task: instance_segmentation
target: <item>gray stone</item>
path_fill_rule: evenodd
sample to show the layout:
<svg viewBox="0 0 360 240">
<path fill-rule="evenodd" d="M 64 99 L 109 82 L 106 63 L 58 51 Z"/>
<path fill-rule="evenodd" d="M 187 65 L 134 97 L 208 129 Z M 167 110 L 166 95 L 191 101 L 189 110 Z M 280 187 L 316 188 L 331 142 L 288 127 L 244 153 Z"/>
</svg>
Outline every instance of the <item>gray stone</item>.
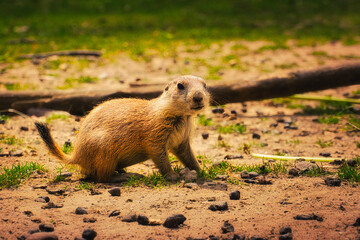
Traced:
<svg viewBox="0 0 360 240">
<path fill-rule="evenodd" d="M 39 230 L 42 232 L 53 232 L 54 230 L 54 226 L 51 224 L 40 224 L 39 226 Z"/>
<path fill-rule="evenodd" d="M 219 182 L 207 182 L 202 185 L 199 186 L 202 188 L 216 190 L 220 190 L 227 191 L 227 184 Z"/>
<path fill-rule="evenodd" d="M 299 170 L 296 168 L 291 168 L 288 173 L 289 175 L 294 176 L 299 176 Z"/>
<path fill-rule="evenodd" d="M 23 156 L 23 151 L 21 150 L 18 150 L 10 152 L 10 155 L 14 157 L 19 157 Z"/>
<path fill-rule="evenodd" d="M 175 214 L 177 215 L 173 215 L 167 218 L 164 223 L 163 226 L 169 228 L 178 228 L 179 226 L 179 225 L 183 224 L 186 219 L 186 217 L 184 215 L 180 214 Z"/>
<path fill-rule="evenodd" d="M 110 213 L 109 217 L 113 217 L 118 216 L 120 215 L 120 211 L 119 210 L 115 210 Z"/>
<path fill-rule="evenodd" d="M 328 177 L 324 180 L 326 185 L 331 186 L 341 186 L 341 179 L 338 178 Z"/>
<path fill-rule="evenodd" d="M 229 177 L 229 175 L 216 175 L 215 180 L 223 180 L 224 181 L 228 179 Z"/>
<path fill-rule="evenodd" d="M 237 189 L 236 191 L 231 192 L 229 196 L 230 198 L 230 200 L 239 200 L 240 198 L 240 193 Z"/>
<path fill-rule="evenodd" d="M 96 231 L 95 231 L 92 229 L 86 229 L 82 234 L 82 238 L 86 239 L 87 240 L 93 240 L 97 235 Z"/>
<path fill-rule="evenodd" d="M 111 195 L 112 196 L 120 196 L 121 194 L 120 188 L 114 187 L 116 188 L 113 188 L 108 191 Z"/>
<path fill-rule="evenodd" d="M 292 240 L 293 239 L 292 234 L 293 233 L 287 233 L 279 236 L 279 240 Z"/>
<path fill-rule="evenodd" d="M 89 218 L 83 218 L 83 222 L 86 223 L 93 223 L 97 221 L 97 219 L 93 217 Z"/>
<path fill-rule="evenodd" d="M 184 187 L 188 188 L 193 189 L 199 188 L 199 185 L 196 183 L 186 183 L 185 182 Z"/>
<path fill-rule="evenodd" d="M 234 232 L 234 226 L 230 223 L 227 221 L 225 221 L 223 226 L 221 228 L 223 234 L 225 233 Z"/>
<path fill-rule="evenodd" d="M 292 231 L 291 227 L 282 227 L 279 232 L 281 236 L 282 235 L 289 233 L 292 233 Z"/>
<path fill-rule="evenodd" d="M 75 214 L 80 215 L 84 215 L 89 213 L 84 209 L 80 207 L 77 207 L 75 211 Z"/>
<path fill-rule="evenodd" d="M 147 217 L 144 215 L 138 215 L 137 220 L 138 224 L 143 225 L 149 225 L 149 221 L 148 217 Z"/>
<path fill-rule="evenodd" d="M 250 178 L 250 176 L 248 172 L 244 170 L 244 172 L 243 170 L 240 174 L 241 178 L 246 179 Z"/>
<path fill-rule="evenodd" d="M 327 152 L 322 152 L 318 155 L 325 157 L 330 157 L 331 155 L 331 153 Z"/>
<path fill-rule="evenodd" d="M 228 210 L 228 206 L 227 202 L 217 202 L 215 203 L 210 205 L 209 208 L 210 210 L 215 211 L 223 211 Z"/>
<path fill-rule="evenodd" d="M 42 196 L 38 197 L 35 201 L 37 202 L 46 203 L 50 201 L 50 198 L 46 196 Z"/>
<path fill-rule="evenodd" d="M 300 172 L 301 173 L 305 172 L 313 168 L 316 168 L 316 165 L 312 163 L 304 161 L 300 161 L 302 162 L 298 162 L 295 164 L 295 168 L 297 168 Z"/>
<path fill-rule="evenodd" d="M 131 214 L 126 216 L 120 221 L 125 222 L 136 222 L 138 217 L 136 214 Z"/>
</svg>

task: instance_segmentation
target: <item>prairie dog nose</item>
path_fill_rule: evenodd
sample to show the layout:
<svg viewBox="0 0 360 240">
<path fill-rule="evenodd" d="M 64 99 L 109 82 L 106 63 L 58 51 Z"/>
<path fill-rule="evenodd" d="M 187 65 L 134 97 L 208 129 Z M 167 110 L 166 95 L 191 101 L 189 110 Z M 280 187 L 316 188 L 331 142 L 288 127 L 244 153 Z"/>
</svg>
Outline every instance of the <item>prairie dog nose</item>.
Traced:
<svg viewBox="0 0 360 240">
<path fill-rule="evenodd" d="M 193 101 L 196 103 L 198 103 L 202 102 L 203 98 L 203 94 L 202 93 L 198 91 L 199 92 L 195 92 L 195 94 L 193 96 Z"/>
</svg>

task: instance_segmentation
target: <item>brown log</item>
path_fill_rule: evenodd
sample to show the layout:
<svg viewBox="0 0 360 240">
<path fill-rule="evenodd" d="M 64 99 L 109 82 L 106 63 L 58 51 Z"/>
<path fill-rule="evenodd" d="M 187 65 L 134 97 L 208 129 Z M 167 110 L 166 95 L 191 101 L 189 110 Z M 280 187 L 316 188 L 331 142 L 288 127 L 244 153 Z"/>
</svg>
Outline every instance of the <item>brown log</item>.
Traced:
<svg viewBox="0 0 360 240">
<path fill-rule="evenodd" d="M 69 50 L 67 51 L 62 51 L 50 52 L 34 54 L 26 54 L 18 56 L 19 59 L 36 59 L 47 58 L 51 56 L 88 56 L 99 57 L 103 54 L 99 51 L 91 50 Z"/>
<path fill-rule="evenodd" d="M 209 90 L 212 96 L 212 104 L 223 104 L 250 101 L 289 96 L 295 94 L 357 84 L 360 84 L 360 64 L 353 64 L 330 68 L 325 68 L 312 71 L 292 73 L 288 77 L 280 78 L 272 78 L 254 82 L 248 85 L 239 84 L 210 86 Z M 75 92 L 65 93 L 57 91 L 52 93 L 46 92 L 6 92 L 0 94 L 0 109 L 12 108 L 24 112 L 31 108 L 42 108 L 58 110 L 64 110 L 76 115 L 84 115 L 96 105 L 104 101 L 115 98 L 129 98 L 131 97 L 149 99 L 155 98 L 161 94 L 163 87 L 152 86 L 154 87 L 141 87 L 125 91 L 103 91 Z"/>
</svg>

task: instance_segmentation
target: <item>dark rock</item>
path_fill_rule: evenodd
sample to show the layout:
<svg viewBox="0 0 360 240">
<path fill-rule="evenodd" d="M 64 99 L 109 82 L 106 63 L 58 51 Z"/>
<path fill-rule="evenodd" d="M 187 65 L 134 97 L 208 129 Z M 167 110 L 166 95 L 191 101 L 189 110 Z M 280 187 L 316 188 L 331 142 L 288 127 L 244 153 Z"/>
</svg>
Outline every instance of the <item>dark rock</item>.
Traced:
<svg viewBox="0 0 360 240">
<path fill-rule="evenodd" d="M 296 168 L 291 168 L 288 173 L 290 175 L 295 176 L 299 176 L 299 170 Z"/>
<path fill-rule="evenodd" d="M 360 217 L 358 217 L 353 225 L 354 226 L 360 226 Z"/>
<path fill-rule="evenodd" d="M 289 125 L 291 124 L 286 124 L 285 126 L 284 124 L 284 129 L 296 130 L 299 128 L 297 126 Z"/>
<path fill-rule="evenodd" d="M 331 162 L 329 163 L 332 165 L 342 165 L 344 162 L 344 160 L 342 160 L 336 159 Z"/>
<path fill-rule="evenodd" d="M 323 220 L 323 218 L 313 213 L 314 214 L 304 215 L 298 215 L 293 218 L 296 220 L 316 220 L 320 222 L 324 221 Z"/>
<path fill-rule="evenodd" d="M 330 157 L 331 155 L 331 153 L 327 152 L 322 152 L 318 155 L 325 157 Z"/>
<path fill-rule="evenodd" d="M 26 126 L 21 126 L 20 129 L 20 131 L 27 131 L 30 129 Z"/>
<path fill-rule="evenodd" d="M 302 132 L 298 135 L 301 136 L 309 136 L 310 134 L 310 132 L 308 131 L 302 130 L 304 131 L 300 131 Z"/>
<path fill-rule="evenodd" d="M 65 190 L 60 188 L 59 189 L 55 188 L 49 189 L 48 187 L 46 190 L 49 194 L 58 195 L 63 195 L 65 192 Z"/>
<path fill-rule="evenodd" d="M 114 187 L 116 188 L 113 188 L 108 191 L 111 195 L 112 196 L 120 196 L 121 194 L 120 188 Z"/>
<path fill-rule="evenodd" d="M 246 108 L 242 108 L 241 110 L 244 114 L 245 112 L 246 114 L 247 110 Z"/>
<path fill-rule="evenodd" d="M 86 229 L 82 234 L 82 238 L 86 239 L 87 240 L 93 240 L 97 235 L 97 233 L 92 229 Z"/>
<path fill-rule="evenodd" d="M 35 218 L 31 219 L 32 222 L 37 223 L 41 223 L 42 222 L 41 219 L 37 218 Z"/>
<path fill-rule="evenodd" d="M 210 205 L 208 209 L 212 210 L 213 211 L 223 211 L 228 210 L 228 206 L 227 202 L 217 202 L 215 203 Z"/>
<path fill-rule="evenodd" d="M 278 123 L 274 123 L 270 124 L 270 127 L 275 128 L 278 126 Z"/>
<path fill-rule="evenodd" d="M 218 182 L 207 182 L 202 185 L 199 186 L 202 188 L 216 190 L 220 190 L 227 191 L 227 184 Z"/>
<path fill-rule="evenodd" d="M 35 201 L 37 202 L 46 203 L 50 201 L 50 198 L 46 196 L 42 196 L 38 197 Z"/>
<path fill-rule="evenodd" d="M 226 160 L 235 159 L 240 159 L 244 157 L 240 154 L 236 154 L 238 155 L 227 155 L 223 158 Z"/>
<path fill-rule="evenodd" d="M 324 180 L 326 185 L 331 186 L 341 186 L 341 179 L 337 178 L 328 177 Z"/>
<path fill-rule="evenodd" d="M 30 211 L 24 211 L 24 214 L 29 217 L 33 216 L 34 214 Z"/>
<path fill-rule="evenodd" d="M 136 173 L 124 173 L 119 175 L 118 175 L 111 178 L 110 182 L 115 183 L 119 183 L 128 182 L 130 178 L 137 178 L 139 179 L 144 178 L 144 175 Z"/>
<path fill-rule="evenodd" d="M 237 191 L 234 191 L 229 194 L 230 200 L 239 200 L 240 198 L 240 191 L 236 190 Z"/>
<path fill-rule="evenodd" d="M 287 233 L 279 236 L 279 240 L 292 240 L 293 239 L 292 234 L 293 233 Z"/>
<path fill-rule="evenodd" d="M 149 224 L 149 220 L 148 217 L 147 217 L 144 215 L 138 215 L 137 220 L 138 224 L 143 225 L 147 225 Z"/>
<path fill-rule="evenodd" d="M 285 120 L 283 119 L 277 119 L 276 121 L 279 123 L 285 123 Z"/>
<path fill-rule="evenodd" d="M 53 232 L 54 230 L 54 226 L 51 224 L 40 224 L 39 226 L 39 230 L 42 232 Z"/>
<path fill-rule="evenodd" d="M 210 235 L 209 238 L 209 240 L 221 240 L 219 238 L 213 235 Z"/>
<path fill-rule="evenodd" d="M 254 236 L 253 236 L 249 239 L 252 240 L 267 240 L 267 239 L 256 235 Z"/>
<path fill-rule="evenodd" d="M 265 176 L 259 176 L 257 179 L 257 184 L 264 185 L 268 185 L 272 184 L 272 181 L 271 180 L 267 180 Z"/>
<path fill-rule="evenodd" d="M 10 155 L 14 157 L 19 157 L 23 156 L 23 151 L 21 150 L 17 150 L 16 151 L 12 151 L 11 150 Z"/>
<path fill-rule="evenodd" d="M 8 152 L 0 152 L 0 157 L 9 157 L 10 155 L 10 153 Z"/>
<path fill-rule="evenodd" d="M 257 133 L 253 133 L 252 136 L 253 139 L 260 139 L 261 138 L 260 134 Z"/>
<path fill-rule="evenodd" d="M 131 214 L 126 216 L 120 221 L 125 222 L 136 222 L 138 217 L 136 214 Z"/>
<path fill-rule="evenodd" d="M 120 211 L 119 210 L 115 210 L 111 212 L 109 216 L 110 217 L 119 216 L 120 215 Z"/>
<path fill-rule="evenodd" d="M 214 114 L 218 113 L 222 113 L 220 114 L 224 113 L 224 109 L 222 108 L 213 108 L 212 111 Z"/>
<path fill-rule="evenodd" d="M 251 184 L 255 184 L 258 183 L 254 180 L 250 179 L 245 179 L 244 182 L 247 183 Z"/>
<path fill-rule="evenodd" d="M 251 172 L 249 172 L 249 177 L 251 178 L 255 178 L 259 176 L 259 174 L 257 172 L 253 171 Z"/>
<path fill-rule="evenodd" d="M 33 185 L 33 189 L 46 189 L 47 187 L 47 185 L 45 184 L 39 184 L 34 186 Z"/>
<path fill-rule="evenodd" d="M 202 133 L 202 138 L 206 140 L 207 138 L 208 140 L 209 134 L 209 133 Z"/>
<path fill-rule="evenodd" d="M 234 226 L 230 223 L 227 221 L 225 221 L 223 226 L 221 228 L 223 234 L 225 233 L 234 232 Z"/>
<path fill-rule="evenodd" d="M 292 231 L 291 227 L 285 227 L 281 228 L 279 232 L 281 236 L 282 235 L 289 233 L 292 233 Z"/>
<path fill-rule="evenodd" d="M 32 229 L 34 230 L 29 230 L 28 233 L 31 234 L 37 233 L 41 231 L 38 229 Z"/>
<path fill-rule="evenodd" d="M 231 114 L 235 114 L 236 115 L 237 114 L 236 110 L 231 110 Z"/>
<path fill-rule="evenodd" d="M 80 215 L 84 215 L 89 213 L 84 209 L 80 207 L 77 207 L 75 211 L 75 214 Z"/>
<path fill-rule="evenodd" d="M 56 204 L 52 202 L 48 202 L 48 203 L 40 208 L 45 209 L 58 208 L 62 208 L 63 206 L 63 204 Z"/>
<path fill-rule="evenodd" d="M 60 176 L 63 178 L 67 178 L 72 176 L 74 174 L 71 172 L 63 172 L 65 173 L 61 173 Z"/>
<path fill-rule="evenodd" d="M 218 141 L 224 140 L 223 139 L 223 138 L 220 134 L 218 137 Z"/>
<path fill-rule="evenodd" d="M 85 223 L 93 223 L 97 221 L 97 219 L 93 217 L 89 218 L 84 218 L 83 221 Z"/>
<path fill-rule="evenodd" d="M 349 159 L 351 160 L 347 160 L 346 162 L 348 166 L 353 167 L 357 166 L 358 164 L 358 162 L 354 159 Z"/>
<path fill-rule="evenodd" d="M 43 232 L 37 232 L 39 233 L 35 233 L 26 238 L 26 240 L 58 240 L 58 239 L 57 235 L 53 233 Z"/>
<path fill-rule="evenodd" d="M 319 123 L 319 121 L 320 123 L 319 118 L 314 118 L 313 117 L 312 122 Z"/>
<path fill-rule="evenodd" d="M 167 218 L 163 224 L 164 227 L 171 228 L 178 228 L 179 226 L 179 225 L 183 224 L 186 219 L 186 217 L 184 215 L 180 214 L 175 214 L 177 215 L 173 215 Z"/>
</svg>

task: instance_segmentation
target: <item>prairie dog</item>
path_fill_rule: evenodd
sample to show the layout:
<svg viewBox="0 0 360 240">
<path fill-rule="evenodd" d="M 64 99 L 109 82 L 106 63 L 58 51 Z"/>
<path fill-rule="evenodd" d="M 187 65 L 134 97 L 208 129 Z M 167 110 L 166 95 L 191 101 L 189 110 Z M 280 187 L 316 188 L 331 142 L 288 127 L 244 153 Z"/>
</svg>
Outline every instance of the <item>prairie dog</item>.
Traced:
<svg viewBox="0 0 360 240">
<path fill-rule="evenodd" d="M 85 118 L 79 130 L 74 146 L 74 153 L 70 156 L 64 154 L 51 136 L 50 131 L 46 124 L 37 122 L 36 126 L 41 137 L 52 154 L 58 158 L 70 164 L 76 164 L 80 166 L 83 174 L 100 182 L 107 181 L 114 174 L 115 170 L 120 169 L 151 159 L 159 170 L 162 175 L 166 176 L 168 180 L 176 180 L 179 176 L 172 170 L 168 156 L 169 150 L 189 169 L 198 171 L 200 167 L 194 155 L 190 145 L 190 138 L 192 126 L 192 117 L 208 106 L 210 97 L 203 79 L 195 76 L 181 76 L 168 83 L 162 95 L 155 99 L 150 100 L 134 99 L 116 99 L 107 101 L 94 108 Z"/>
</svg>

